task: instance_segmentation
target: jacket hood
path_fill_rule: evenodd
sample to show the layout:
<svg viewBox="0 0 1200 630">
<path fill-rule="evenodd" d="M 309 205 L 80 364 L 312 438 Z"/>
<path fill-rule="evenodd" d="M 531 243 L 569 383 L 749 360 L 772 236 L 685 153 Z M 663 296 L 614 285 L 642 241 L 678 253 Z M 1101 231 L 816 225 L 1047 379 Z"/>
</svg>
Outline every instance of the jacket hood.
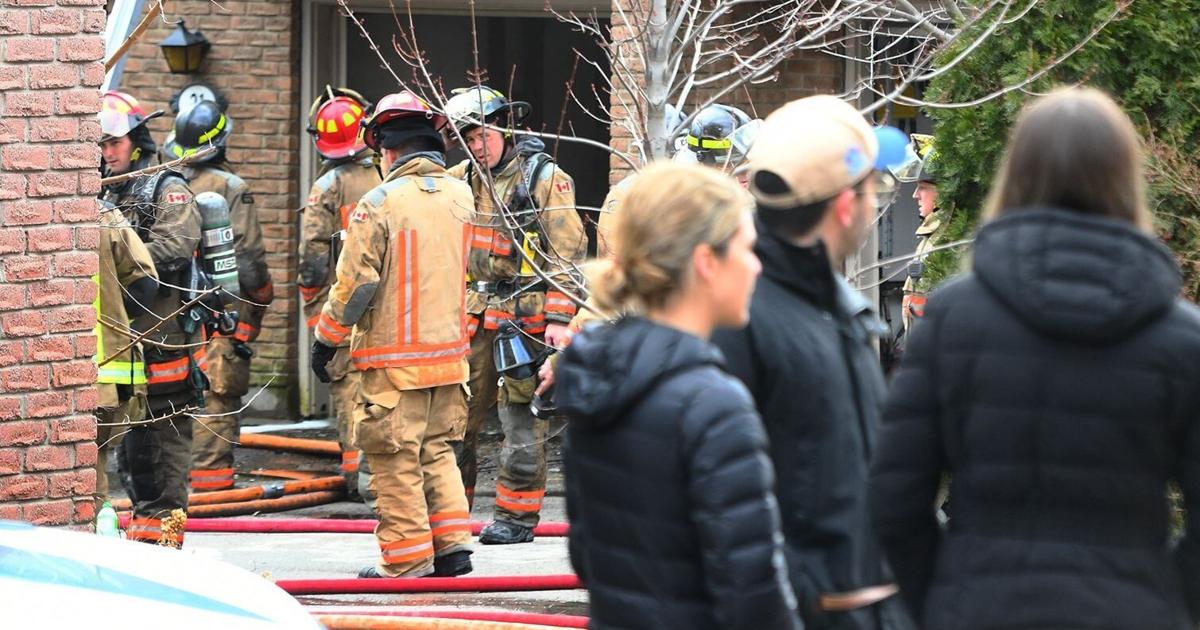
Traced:
<svg viewBox="0 0 1200 630">
<path fill-rule="evenodd" d="M 569 417 L 572 425 L 588 429 L 601 430 L 618 422 L 659 383 L 674 374 L 706 365 L 712 365 L 724 369 L 724 361 L 719 351 L 706 341 L 681 331 L 636 317 L 627 317 L 612 325 L 600 324 L 591 325 L 575 337 L 561 358 L 556 370 L 555 401 L 559 409 Z"/>
<path fill-rule="evenodd" d="M 975 242 L 973 269 L 981 283 L 1032 329 L 1059 338 L 1091 342 L 1113 341 L 1141 328 L 1168 309 L 1180 291 L 1181 277 L 1176 261 L 1166 247 L 1124 222 L 1062 210 L 1024 209 L 1011 212 L 982 227 Z"/>
</svg>

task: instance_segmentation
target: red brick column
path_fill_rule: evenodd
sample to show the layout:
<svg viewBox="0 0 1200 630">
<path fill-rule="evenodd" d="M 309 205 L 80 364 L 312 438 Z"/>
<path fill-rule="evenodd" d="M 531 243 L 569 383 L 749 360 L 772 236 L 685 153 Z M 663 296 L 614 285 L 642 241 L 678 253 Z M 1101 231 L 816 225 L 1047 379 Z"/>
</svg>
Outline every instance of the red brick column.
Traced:
<svg viewBox="0 0 1200 630">
<path fill-rule="evenodd" d="M 47 525 L 83 524 L 92 519 L 96 460 L 94 409 L 96 403 L 93 324 L 98 238 L 96 195 L 99 189 L 96 111 L 99 106 L 98 89 L 103 77 L 103 0 L 18 0 L 0 6 L 0 339 L 0 519 L 19 519 Z"/>
</svg>

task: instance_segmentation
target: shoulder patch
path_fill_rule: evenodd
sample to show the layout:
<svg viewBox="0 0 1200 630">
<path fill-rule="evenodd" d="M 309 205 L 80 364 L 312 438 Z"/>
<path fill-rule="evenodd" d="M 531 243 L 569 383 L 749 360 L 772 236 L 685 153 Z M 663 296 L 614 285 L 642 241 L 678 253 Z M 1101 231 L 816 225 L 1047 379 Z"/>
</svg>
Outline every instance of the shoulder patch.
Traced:
<svg viewBox="0 0 1200 630">
<path fill-rule="evenodd" d="M 369 217 L 369 211 L 360 203 L 349 216 L 349 220 L 352 222 L 365 222 Z"/>
<path fill-rule="evenodd" d="M 241 198 L 242 203 L 249 204 L 254 204 L 254 199 L 252 193 L 247 191 L 247 192 L 242 193 Z"/>
<path fill-rule="evenodd" d="M 554 184 L 556 192 L 561 193 L 567 193 L 573 191 L 573 182 L 569 179 L 564 179 Z"/>
<path fill-rule="evenodd" d="M 175 191 L 170 191 L 165 194 L 164 199 L 165 203 L 170 204 L 184 204 L 191 201 L 191 196 L 185 192 Z"/>
</svg>

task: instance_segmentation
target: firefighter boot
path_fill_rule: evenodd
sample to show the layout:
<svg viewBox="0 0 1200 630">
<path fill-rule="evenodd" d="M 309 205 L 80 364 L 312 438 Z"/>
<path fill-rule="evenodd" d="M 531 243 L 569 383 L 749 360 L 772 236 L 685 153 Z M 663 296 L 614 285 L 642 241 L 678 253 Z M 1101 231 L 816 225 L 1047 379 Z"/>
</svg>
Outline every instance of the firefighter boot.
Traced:
<svg viewBox="0 0 1200 630">
<path fill-rule="evenodd" d="M 534 540 L 533 528 L 504 521 L 496 520 L 489 524 L 480 531 L 479 542 L 486 545 L 499 544 L 513 544 L 530 542 Z"/>
<path fill-rule="evenodd" d="M 435 557 L 434 571 L 429 577 L 453 577 L 470 573 L 474 570 L 470 559 L 471 551 L 467 550 L 461 550 L 442 556 Z"/>
</svg>

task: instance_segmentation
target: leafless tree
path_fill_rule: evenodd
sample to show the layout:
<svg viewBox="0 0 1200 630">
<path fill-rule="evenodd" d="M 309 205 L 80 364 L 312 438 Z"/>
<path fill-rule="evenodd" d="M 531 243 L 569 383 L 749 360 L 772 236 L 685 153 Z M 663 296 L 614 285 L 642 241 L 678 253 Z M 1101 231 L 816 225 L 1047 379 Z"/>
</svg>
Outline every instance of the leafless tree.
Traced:
<svg viewBox="0 0 1200 630">
<path fill-rule="evenodd" d="M 1023 18 L 1037 1 L 995 0 L 984 2 L 961 0 L 663 0 L 630 0 L 616 3 L 608 25 L 593 16 L 554 12 L 558 19 L 596 37 L 603 46 L 611 72 L 607 95 L 597 95 L 595 116 L 607 116 L 613 126 L 624 129 L 632 139 L 632 151 L 642 162 L 667 156 L 674 138 L 684 129 L 690 115 L 681 122 L 668 116 L 668 107 L 694 113 L 749 86 L 778 81 L 782 63 L 802 52 L 825 56 L 845 63 L 850 82 L 842 97 L 860 106 L 865 115 L 894 103 L 927 107 L 958 107 L 974 105 L 1025 87 L 1081 48 L 1129 4 L 1124 1 L 1086 37 L 1044 68 L 1032 70 L 1029 77 L 968 103 L 934 103 L 914 97 L 912 87 L 928 81 L 958 65 L 1004 24 Z M 946 60 L 950 49 L 960 52 Z M 589 59 L 599 69 L 605 65 Z"/>
</svg>

